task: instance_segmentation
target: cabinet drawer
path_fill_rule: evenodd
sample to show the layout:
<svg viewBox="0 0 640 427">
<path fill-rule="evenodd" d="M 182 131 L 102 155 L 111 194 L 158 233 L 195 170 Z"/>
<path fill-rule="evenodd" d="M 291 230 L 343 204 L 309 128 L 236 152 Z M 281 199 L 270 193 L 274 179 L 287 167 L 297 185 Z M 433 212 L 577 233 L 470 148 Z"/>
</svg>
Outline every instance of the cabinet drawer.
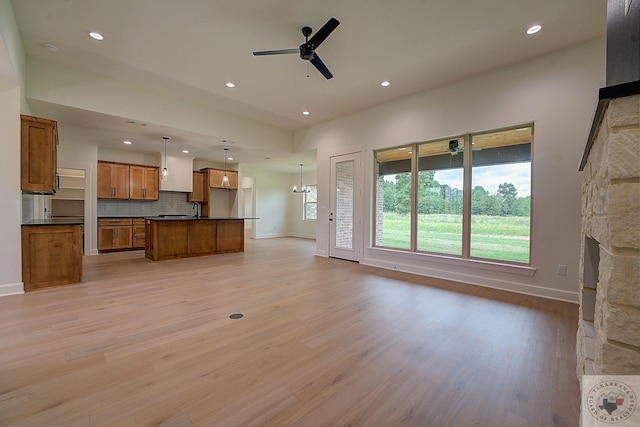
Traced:
<svg viewBox="0 0 640 427">
<path fill-rule="evenodd" d="M 145 219 L 143 218 L 133 218 L 132 221 L 132 225 L 135 227 L 145 227 Z"/>
<path fill-rule="evenodd" d="M 132 219 L 130 218 L 98 218 L 98 226 L 131 226 L 132 224 Z"/>
</svg>

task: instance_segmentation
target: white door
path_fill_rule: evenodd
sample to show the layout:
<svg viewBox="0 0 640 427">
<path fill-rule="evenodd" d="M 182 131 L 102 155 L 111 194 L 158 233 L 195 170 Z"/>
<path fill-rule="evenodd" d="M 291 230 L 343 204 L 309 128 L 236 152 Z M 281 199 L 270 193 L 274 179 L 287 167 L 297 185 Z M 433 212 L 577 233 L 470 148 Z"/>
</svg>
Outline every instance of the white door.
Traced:
<svg viewBox="0 0 640 427">
<path fill-rule="evenodd" d="M 329 217 L 330 225 L 330 241 L 329 256 L 359 262 L 362 254 L 362 185 L 360 177 L 360 153 L 353 153 L 339 156 L 331 157 L 331 180 L 330 213 Z"/>
</svg>

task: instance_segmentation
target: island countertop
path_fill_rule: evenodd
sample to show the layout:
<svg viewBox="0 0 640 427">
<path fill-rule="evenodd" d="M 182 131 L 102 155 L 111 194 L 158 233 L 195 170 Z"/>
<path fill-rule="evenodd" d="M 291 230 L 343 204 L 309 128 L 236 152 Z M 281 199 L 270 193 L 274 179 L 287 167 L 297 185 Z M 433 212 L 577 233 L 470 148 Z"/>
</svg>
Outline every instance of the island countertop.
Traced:
<svg viewBox="0 0 640 427">
<path fill-rule="evenodd" d="M 162 221 L 189 220 L 256 220 L 261 218 L 255 217 L 238 217 L 240 218 L 232 217 L 197 217 L 190 215 L 162 215 L 158 216 L 148 216 L 143 218 L 146 220 Z"/>
</svg>

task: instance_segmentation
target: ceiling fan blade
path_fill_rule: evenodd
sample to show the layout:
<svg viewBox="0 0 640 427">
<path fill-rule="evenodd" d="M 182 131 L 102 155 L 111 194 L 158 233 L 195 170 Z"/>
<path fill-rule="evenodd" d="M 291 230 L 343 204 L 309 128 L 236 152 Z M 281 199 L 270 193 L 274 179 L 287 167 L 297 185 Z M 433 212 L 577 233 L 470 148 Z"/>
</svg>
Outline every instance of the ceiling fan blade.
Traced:
<svg viewBox="0 0 640 427">
<path fill-rule="evenodd" d="M 309 43 L 314 46 L 314 49 L 318 47 L 335 29 L 340 23 L 336 18 L 332 17 L 322 27 L 309 39 Z"/>
<path fill-rule="evenodd" d="M 314 56 L 310 61 L 319 72 L 327 79 L 331 79 L 333 76 L 321 59 L 316 52 L 315 54 L 314 52 Z"/>
<path fill-rule="evenodd" d="M 297 48 L 293 48 L 291 49 L 281 49 L 277 50 L 259 51 L 254 51 L 253 54 L 255 56 L 278 55 L 285 54 L 299 54 L 301 49 Z"/>
</svg>

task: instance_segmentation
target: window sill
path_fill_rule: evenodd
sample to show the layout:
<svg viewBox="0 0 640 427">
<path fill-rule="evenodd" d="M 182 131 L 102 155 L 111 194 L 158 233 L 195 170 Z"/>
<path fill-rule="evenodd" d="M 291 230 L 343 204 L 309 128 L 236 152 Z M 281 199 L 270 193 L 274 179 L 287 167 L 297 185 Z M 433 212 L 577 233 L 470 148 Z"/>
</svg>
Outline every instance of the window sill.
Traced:
<svg viewBox="0 0 640 427">
<path fill-rule="evenodd" d="M 524 276 L 533 277 L 537 269 L 532 266 L 511 264 L 491 261 L 474 259 L 467 259 L 451 256 L 426 253 L 422 253 L 412 252 L 396 249 L 376 247 L 369 247 L 368 250 L 372 253 L 376 253 L 382 255 L 400 256 L 407 259 L 423 262 L 425 261 L 455 266 L 481 269 L 491 271 Z"/>
</svg>

